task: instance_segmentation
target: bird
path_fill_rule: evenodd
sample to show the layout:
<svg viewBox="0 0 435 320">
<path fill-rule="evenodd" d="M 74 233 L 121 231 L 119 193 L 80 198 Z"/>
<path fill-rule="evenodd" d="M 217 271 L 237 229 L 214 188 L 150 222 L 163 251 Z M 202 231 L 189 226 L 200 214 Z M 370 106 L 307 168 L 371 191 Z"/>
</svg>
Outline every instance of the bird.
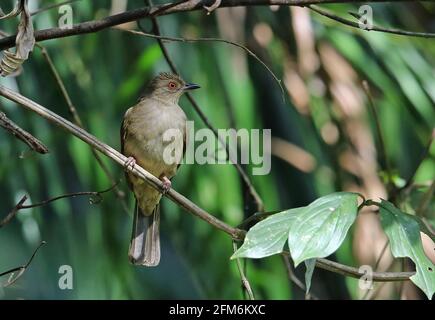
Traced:
<svg viewBox="0 0 435 320">
<path fill-rule="evenodd" d="M 151 80 L 137 104 L 131 107 L 125 112 L 120 131 L 121 139 L 121 153 L 127 157 L 125 164 L 127 182 L 135 197 L 135 204 L 133 226 L 129 249 L 129 259 L 132 264 L 151 267 L 159 265 L 160 259 L 160 237 L 159 233 L 160 217 L 159 203 L 161 198 L 171 187 L 171 180 L 175 175 L 181 161 L 165 161 L 164 154 L 166 146 L 171 142 L 164 139 L 165 132 L 169 130 L 178 130 L 181 134 L 181 139 L 172 140 L 174 153 L 184 155 L 186 147 L 186 115 L 178 103 L 181 96 L 187 91 L 201 88 L 197 84 L 185 82 L 181 77 L 173 73 L 162 72 Z M 162 191 L 160 192 L 152 187 L 143 180 L 130 172 L 127 168 L 134 168 L 136 163 L 162 181 Z"/>
</svg>

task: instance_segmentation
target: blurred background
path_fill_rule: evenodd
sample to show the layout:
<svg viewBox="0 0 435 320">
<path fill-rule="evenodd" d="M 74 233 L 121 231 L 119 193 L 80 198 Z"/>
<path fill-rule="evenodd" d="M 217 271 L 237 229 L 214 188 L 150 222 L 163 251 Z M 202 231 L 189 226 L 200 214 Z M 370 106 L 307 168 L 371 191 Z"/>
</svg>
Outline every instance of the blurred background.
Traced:
<svg viewBox="0 0 435 320">
<path fill-rule="evenodd" d="M 388 198 L 388 184 L 400 187 L 416 172 L 414 185 L 396 199 L 396 204 L 412 214 L 435 176 L 435 147 L 431 148 L 425 160 L 420 163 L 435 124 L 435 40 L 357 30 L 327 19 L 306 8 L 257 6 L 246 8 L 221 8 L 208 15 L 203 11 L 173 14 L 158 18 L 162 35 L 179 37 L 217 37 L 245 44 L 282 80 L 283 91 L 265 67 L 241 49 L 224 43 L 204 42 L 183 43 L 165 42 L 169 55 L 186 80 L 200 84 L 202 88 L 192 94 L 215 128 L 270 128 L 272 132 L 272 169 L 268 176 L 250 176 L 268 212 L 306 205 L 318 197 L 336 191 L 359 191 L 369 198 Z M 103 156 L 104 162 L 120 189 L 102 194 L 102 201 L 95 203 L 88 196 L 61 200 L 45 206 L 21 211 L 16 218 L 0 230 L 0 272 L 24 264 L 41 241 L 46 242 L 22 277 L 12 286 L 0 289 L 0 299 L 243 299 L 237 262 L 228 260 L 234 250 L 228 236 L 188 213 L 167 199 L 162 199 L 162 260 L 158 268 L 141 268 L 130 265 L 127 256 L 132 221 L 133 197 L 128 191 L 122 168 Z M 119 130 L 124 112 L 135 103 L 147 82 L 157 73 L 169 68 L 156 40 L 114 29 L 107 29 L 101 32 L 43 42 L 65 84 L 85 128 L 101 140 L 119 150 Z M 87 145 L 37 116 L 4 99 L 0 99 L 0 111 L 48 145 L 50 152 L 47 156 L 34 153 L 4 130 L 0 130 L 0 217 L 5 217 L 25 193 L 29 196 L 28 204 L 71 192 L 104 190 L 113 185 Z M 257 211 L 233 165 L 195 165 L 182 165 L 173 183 L 174 189 L 233 227 Z M 68 119 L 72 119 L 62 93 L 39 48 L 35 48 L 19 76 L 2 78 L 0 83 L 28 97 Z M 331 259 L 353 266 L 364 264 L 375 265 L 385 245 L 386 238 L 381 229 L 376 213 L 368 211 L 361 213 L 343 245 Z M 260 260 L 247 260 L 247 275 L 257 299 L 304 299 L 304 291 L 288 279 L 288 272 L 281 256 L 275 256 Z M 435 32 L 435 3 L 372 4 L 375 24 L 415 31 Z M 326 299 L 359 299 L 365 294 L 358 289 L 358 280 L 316 269 L 311 290 L 316 297 Z M 109 15 L 145 6 L 142 0 L 81 0 L 71 4 L 74 23 L 103 18 Z M 379 118 L 391 170 L 386 173 L 380 160 L 374 119 L 361 83 L 368 81 Z M 422 298 L 422 294 L 410 283 L 403 284 L 385 284 L 368 298 Z M 34 29 L 56 27 L 60 16 L 56 8 L 34 15 Z M 70 265 L 73 271 L 73 290 L 61 290 L 58 285 L 61 265 Z M 406 262 L 393 263 L 388 249 L 377 265 L 378 270 L 407 270 Z M 206 127 L 185 96 L 180 103 L 197 129 Z M 347 11 L 358 12 L 358 5 L 323 5 L 338 15 L 352 19 Z M 15 34 L 18 19 L 0 20 L 0 30 Z M 32 12 L 54 2 L 29 0 Z M 434 227 L 433 203 L 423 215 Z M 15 1 L 2 1 L 3 12 L 10 11 Z M 145 30 L 151 31 L 151 22 L 145 18 L 141 23 Z M 304 267 L 295 271 L 295 276 L 303 280 Z M 137 30 L 133 22 L 122 27 Z M 251 166 L 245 170 L 251 175 Z"/>
</svg>

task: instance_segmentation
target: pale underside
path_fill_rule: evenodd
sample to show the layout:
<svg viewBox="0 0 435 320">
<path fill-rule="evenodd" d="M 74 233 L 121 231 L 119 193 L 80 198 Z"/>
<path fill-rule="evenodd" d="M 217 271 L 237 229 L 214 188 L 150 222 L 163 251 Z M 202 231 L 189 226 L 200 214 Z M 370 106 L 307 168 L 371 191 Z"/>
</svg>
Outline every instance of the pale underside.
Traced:
<svg viewBox="0 0 435 320">
<path fill-rule="evenodd" d="M 123 142 L 122 151 L 124 155 L 135 158 L 138 165 L 157 177 L 165 176 L 170 179 L 174 176 L 178 167 L 178 163 L 168 164 L 164 161 L 164 151 L 170 142 L 163 139 L 163 134 L 170 129 L 175 129 L 180 131 L 185 138 L 186 122 L 186 117 L 182 109 L 176 104 L 163 102 L 163 101 L 151 98 L 145 98 L 135 106 L 127 110 L 124 118 L 122 134 Z M 128 172 L 127 178 L 138 202 L 139 207 L 145 215 L 152 214 L 153 210 L 160 200 L 161 194 L 141 179 Z M 184 139 L 179 140 L 175 139 L 175 143 L 172 142 L 172 147 L 181 155 L 184 148 Z"/>
</svg>

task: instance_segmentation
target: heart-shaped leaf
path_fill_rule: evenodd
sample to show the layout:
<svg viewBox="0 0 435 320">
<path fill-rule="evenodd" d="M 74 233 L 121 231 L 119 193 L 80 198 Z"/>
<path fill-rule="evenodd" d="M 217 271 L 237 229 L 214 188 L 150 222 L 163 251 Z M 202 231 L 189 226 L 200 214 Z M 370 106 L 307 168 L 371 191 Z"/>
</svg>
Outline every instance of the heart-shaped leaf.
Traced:
<svg viewBox="0 0 435 320">
<path fill-rule="evenodd" d="M 434 293 L 435 287 L 435 267 L 425 254 L 421 241 L 419 224 L 413 217 L 401 211 L 388 201 L 382 200 L 380 207 L 380 215 L 383 228 L 389 239 L 391 249 L 393 256 L 397 258 L 402 257 L 409 257 L 415 263 L 416 269 L 416 274 L 411 277 L 411 281 L 419 287 L 431 299 Z"/>
</svg>

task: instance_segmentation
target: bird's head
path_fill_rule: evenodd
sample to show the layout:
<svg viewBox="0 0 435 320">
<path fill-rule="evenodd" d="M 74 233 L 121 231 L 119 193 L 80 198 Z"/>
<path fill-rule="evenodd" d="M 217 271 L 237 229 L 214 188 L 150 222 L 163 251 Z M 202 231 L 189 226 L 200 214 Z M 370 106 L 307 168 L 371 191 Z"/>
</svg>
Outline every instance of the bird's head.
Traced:
<svg viewBox="0 0 435 320">
<path fill-rule="evenodd" d="M 147 94 L 151 95 L 164 101 L 177 103 L 182 94 L 187 91 L 200 88 L 198 84 L 187 83 L 176 74 L 168 73 L 164 72 L 155 77 L 149 84 L 147 88 Z"/>
</svg>

